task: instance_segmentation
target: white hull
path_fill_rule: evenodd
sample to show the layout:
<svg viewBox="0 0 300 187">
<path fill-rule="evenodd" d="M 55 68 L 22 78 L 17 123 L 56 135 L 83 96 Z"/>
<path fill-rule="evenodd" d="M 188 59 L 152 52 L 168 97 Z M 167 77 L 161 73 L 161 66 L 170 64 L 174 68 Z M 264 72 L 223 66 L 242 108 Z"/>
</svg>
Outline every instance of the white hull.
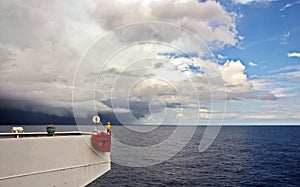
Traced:
<svg viewBox="0 0 300 187">
<path fill-rule="evenodd" d="M 98 152 L 96 153 L 92 148 L 90 141 L 91 135 L 74 135 L 70 134 L 66 136 L 55 136 L 51 137 L 43 136 L 30 137 L 10 138 L 0 138 L 0 145 L 1 150 L 0 157 L 0 186 L 6 187 L 25 186 L 35 187 L 48 186 L 52 187 L 67 186 L 73 187 L 78 186 L 84 186 L 88 184 L 111 169 L 110 158 L 110 153 Z"/>
</svg>

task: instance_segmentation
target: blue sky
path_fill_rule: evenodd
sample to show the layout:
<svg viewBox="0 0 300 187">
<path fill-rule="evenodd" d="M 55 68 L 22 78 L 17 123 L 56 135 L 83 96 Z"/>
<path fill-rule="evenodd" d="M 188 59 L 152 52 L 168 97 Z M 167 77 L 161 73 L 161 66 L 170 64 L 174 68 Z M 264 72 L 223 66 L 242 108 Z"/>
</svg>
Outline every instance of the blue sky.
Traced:
<svg viewBox="0 0 300 187">
<path fill-rule="evenodd" d="M 277 115 L 283 114 L 286 115 L 286 119 L 271 119 L 265 120 L 261 119 L 261 123 L 297 123 L 300 118 L 292 119 L 287 116 L 297 115 L 299 108 L 299 75 L 299 57 L 289 57 L 289 53 L 299 54 L 300 28 L 300 21 L 298 17 L 300 6 L 299 1 L 271 1 L 262 3 L 256 2 L 250 2 L 246 4 L 227 4 L 228 9 L 237 12 L 237 28 L 239 32 L 244 38 L 239 47 L 231 47 L 220 50 L 220 54 L 226 56 L 231 59 L 238 59 L 242 61 L 247 68 L 246 73 L 250 80 L 261 80 L 265 86 L 264 90 L 271 91 L 278 99 L 269 103 L 271 107 L 260 111 L 260 107 L 265 103 L 252 103 L 253 106 L 258 105 L 252 110 L 257 110 L 265 114 L 270 112 L 267 110 L 273 110 L 278 111 Z M 255 93 L 264 92 L 260 89 L 255 89 Z M 265 84 L 270 81 L 269 85 Z M 252 61 L 252 67 L 250 63 Z"/>
<path fill-rule="evenodd" d="M 300 29 L 298 17 L 299 7 L 299 3 L 292 6 L 281 11 L 281 10 L 289 1 L 273 1 L 275 2 L 261 3 L 252 3 L 244 5 L 236 4 L 231 5 L 229 9 L 238 10 L 237 27 L 239 32 L 244 38 L 241 44 L 241 50 L 237 50 L 236 48 L 227 48 L 221 52 L 233 58 L 241 58 L 248 62 L 252 61 L 261 66 L 264 67 L 265 63 L 270 64 L 269 70 L 275 70 L 288 64 L 292 64 L 297 65 L 299 59 L 295 58 L 288 58 L 287 54 L 298 50 L 299 46 L 298 42 L 300 38 L 299 33 Z"/>
<path fill-rule="evenodd" d="M 183 0 L 129 1 L 114 0 L 110 1 L 101 0 L 95 1 L 59 1 L 43 2 L 37 1 L 25 2 L 17 0 L 0 3 L 0 67 L 0 89 L 1 110 L 16 110 L 42 114 L 61 118 L 89 119 L 98 112 L 108 120 L 116 116 L 121 123 L 171 124 L 299 124 L 300 116 L 300 90 L 299 86 L 300 76 L 300 22 L 299 18 L 300 4 L 299 0 L 283 1 L 260 0 L 204 1 Z M 7 115 L 7 111 L 0 114 Z"/>
</svg>

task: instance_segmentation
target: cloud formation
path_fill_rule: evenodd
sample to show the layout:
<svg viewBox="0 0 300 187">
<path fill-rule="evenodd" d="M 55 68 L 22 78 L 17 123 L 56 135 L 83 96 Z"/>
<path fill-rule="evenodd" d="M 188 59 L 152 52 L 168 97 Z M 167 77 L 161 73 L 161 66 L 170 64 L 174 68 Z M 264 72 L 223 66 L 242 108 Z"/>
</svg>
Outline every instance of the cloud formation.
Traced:
<svg viewBox="0 0 300 187">
<path fill-rule="evenodd" d="M 0 94 L 2 99 L 10 100 L 16 108 L 33 111 L 39 111 L 60 116 L 68 115 L 71 113 L 72 83 L 77 64 L 82 54 L 98 34 L 99 28 L 81 16 L 82 12 L 78 11 L 81 4 L 74 3 L 73 9 L 64 2 L 56 1 L 46 2 L 32 1 L 28 2 L 18 1 L 1 1 L 0 6 L 1 11 L 0 24 L 1 28 L 0 41 L 0 66 L 1 78 L 0 82 L 1 86 Z"/>
<path fill-rule="evenodd" d="M 300 57 L 300 52 L 290 52 L 292 53 L 288 53 L 287 56 L 290 57 Z"/>
<path fill-rule="evenodd" d="M 232 0 L 236 3 L 241 4 L 250 4 L 255 2 L 256 3 L 263 3 L 275 1 L 276 0 Z"/>
<path fill-rule="evenodd" d="M 300 3 L 300 0 L 290 3 L 285 4 L 285 6 L 280 9 L 280 11 L 284 11 L 286 9 L 291 7 Z"/>
<path fill-rule="evenodd" d="M 72 106 L 80 106 L 81 110 L 80 117 L 86 117 L 95 110 L 89 106 L 93 105 L 100 112 L 115 112 L 123 115 L 131 113 L 135 116 L 146 121 L 152 114 L 152 120 L 157 119 L 164 109 L 175 114 L 168 117 L 173 120 L 177 120 L 176 116 L 181 116 L 187 119 L 193 119 L 193 114 L 177 112 L 184 108 L 193 109 L 202 107 L 210 112 L 211 116 L 220 118 L 222 111 L 209 111 L 212 98 L 212 92 L 215 101 L 234 100 L 249 98 L 254 98 L 253 87 L 245 72 L 246 68 L 241 61 L 232 61 L 228 60 L 222 65 L 203 58 L 199 51 L 199 56 L 193 57 L 172 57 L 157 54 L 167 51 L 165 46 L 137 45 L 118 53 L 102 70 L 97 69 L 97 59 L 92 66 L 92 72 L 83 66 L 84 75 L 81 80 L 84 86 L 77 89 L 78 93 L 76 102 L 72 104 L 73 81 L 78 64 L 83 55 L 94 41 L 100 36 L 111 30 L 124 25 L 147 21 L 160 21 L 178 25 L 191 31 L 217 50 L 228 45 L 235 46 L 239 38 L 235 23 L 236 13 L 228 12 L 220 3 L 213 1 L 200 2 L 196 1 L 139 1 L 127 2 L 114 0 L 110 1 L 65 2 L 57 1 L 46 2 L 34 1 L 27 2 L 17 1 L 1 1 L 0 6 L 2 14 L 0 18 L 1 33 L 0 38 L 0 98 L 10 102 L 10 107 L 28 111 L 39 112 L 61 116 L 67 116 L 72 115 Z M 181 41 L 186 37 L 180 32 L 173 32 L 161 27 L 145 27 L 138 33 L 124 33 L 114 45 L 135 41 L 142 37 L 149 36 L 182 49 L 196 49 L 192 41 Z M 130 89 L 126 86 L 130 83 L 135 86 Z M 129 106 L 124 103 L 125 99 L 129 100 Z M 98 53 L 105 53 L 107 49 L 103 49 Z M 95 92 L 95 98 L 91 96 L 90 92 Z M 208 114 L 201 114 L 203 118 L 207 118 Z M 146 61 L 142 59 L 156 59 Z M 195 116 L 199 116 L 199 110 Z M 96 84 L 92 81 L 97 79 Z"/>
<path fill-rule="evenodd" d="M 281 40 L 281 44 L 287 44 L 287 41 L 290 36 L 290 34 L 292 33 L 288 32 L 282 36 L 280 40 Z"/>
<path fill-rule="evenodd" d="M 183 1 L 169 0 L 147 1 L 124 1 L 116 0 L 110 1 L 101 0 L 97 1 L 89 1 L 88 12 L 91 18 L 95 20 L 102 29 L 111 30 L 121 26 L 144 21 L 160 21 L 175 24 L 181 27 L 188 29 L 202 39 L 205 43 L 214 43 L 214 45 L 222 48 L 225 45 L 235 45 L 238 41 L 238 33 L 236 29 L 235 22 L 236 14 L 228 12 L 225 9 L 220 3 L 213 1 L 200 2 L 196 1 Z M 145 30 L 141 30 L 140 34 L 154 35 L 161 40 L 173 41 L 181 37 L 179 32 L 165 32 L 164 28 L 152 28 L 150 27 Z M 139 35 L 134 35 L 135 37 L 139 37 Z"/>
<path fill-rule="evenodd" d="M 226 88 L 227 97 L 230 99 L 252 98 L 254 97 L 253 93 L 252 92 L 252 85 L 249 81 L 247 76 L 245 73 L 246 68 L 242 63 L 242 62 L 238 60 L 238 61 L 227 60 L 225 64 L 224 65 L 220 67 L 225 84 Z"/>
<path fill-rule="evenodd" d="M 264 100 L 277 100 L 278 99 L 274 94 L 270 93 L 264 93 L 260 95 L 259 98 L 259 99 Z"/>
<path fill-rule="evenodd" d="M 259 66 L 253 62 L 249 62 L 249 66 L 254 67 Z"/>
</svg>

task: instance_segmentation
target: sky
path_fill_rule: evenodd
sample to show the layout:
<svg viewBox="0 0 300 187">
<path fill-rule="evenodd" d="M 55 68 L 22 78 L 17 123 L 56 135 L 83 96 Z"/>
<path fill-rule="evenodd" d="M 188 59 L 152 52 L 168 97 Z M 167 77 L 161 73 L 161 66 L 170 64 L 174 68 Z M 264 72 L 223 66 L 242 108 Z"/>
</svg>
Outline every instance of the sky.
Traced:
<svg viewBox="0 0 300 187">
<path fill-rule="evenodd" d="M 90 0 L 41 1 L 35 0 L 28 1 L 14 0 L 8 1 L 0 0 L 0 113 L 1 117 L 0 124 L 25 123 L 88 123 L 93 115 L 99 114 L 103 122 L 110 121 L 126 124 L 226 124 L 253 125 L 277 124 L 286 125 L 300 123 L 300 22 L 299 18 L 300 0 L 236 0 L 204 1 L 182 0 L 129 1 L 113 0 L 109 1 L 101 0 L 94 1 Z"/>
</svg>

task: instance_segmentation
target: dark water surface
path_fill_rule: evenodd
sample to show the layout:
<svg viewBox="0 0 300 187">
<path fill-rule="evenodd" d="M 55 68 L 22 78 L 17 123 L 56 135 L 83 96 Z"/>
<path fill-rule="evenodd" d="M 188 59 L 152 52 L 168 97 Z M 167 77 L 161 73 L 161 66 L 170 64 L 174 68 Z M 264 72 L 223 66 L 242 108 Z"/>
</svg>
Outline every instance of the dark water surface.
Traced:
<svg viewBox="0 0 300 187">
<path fill-rule="evenodd" d="M 128 167 L 112 163 L 112 170 L 108 172 L 90 184 L 89 187 L 108 186 L 271 186 L 300 186 L 300 126 L 223 126 L 213 144 L 203 153 L 198 153 L 198 146 L 206 127 L 198 127 L 189 143 L 177 154 L 170 159 L 162 163 L 153 166 L 137 168 L 135 167 Z M 147 146 L 156 144 L 162 141 L 172 134 L 176 127 L 172 126 L 161 126 L 157 129 L 152 131 L 143 133 L 131 131 L 119 126 L 112 128 L 113 137 L 128 145 L 139 146 Z M 25 131 L 45 131 L 45 126 L 24 126 Z M 76 126 L 57 126 L 57 131 L 63 131 L 78 130 Z M 0 132 L 6 132 L 10 130 L 11 126 L 0 126 Z M 176 149 L 176 144 L 174 144 L 172 148 Z M 139 155 L 132 155 L 138 158 Z"/>
<path fill-rule="evenodd" d="M 88 187 L 107 186 L 300 186 L 300 126 L 235 126 L 223 127 L 212 145 L 203 153 L 198 153 L 198 147 L 204 131 L 205 127 L 198 127 L 192 139 L 183 150 L 170 159 L 160 164 L 152 166 L 139 168 L 127 167 L 112 163 L 112 170 L 91 183 Z M 168 134 L 168 128 L 172 132 L 174 127 L 164 126 L 160 132 L 164 132 Z M 134 142 L 136 138 L 133 136 L 125 136 L 129 142 Z M 137 141 L 141 144 L 142 139 L 137 137 Z M 120 136 L 115 128 L 114 132 Z"/>
</svg>

